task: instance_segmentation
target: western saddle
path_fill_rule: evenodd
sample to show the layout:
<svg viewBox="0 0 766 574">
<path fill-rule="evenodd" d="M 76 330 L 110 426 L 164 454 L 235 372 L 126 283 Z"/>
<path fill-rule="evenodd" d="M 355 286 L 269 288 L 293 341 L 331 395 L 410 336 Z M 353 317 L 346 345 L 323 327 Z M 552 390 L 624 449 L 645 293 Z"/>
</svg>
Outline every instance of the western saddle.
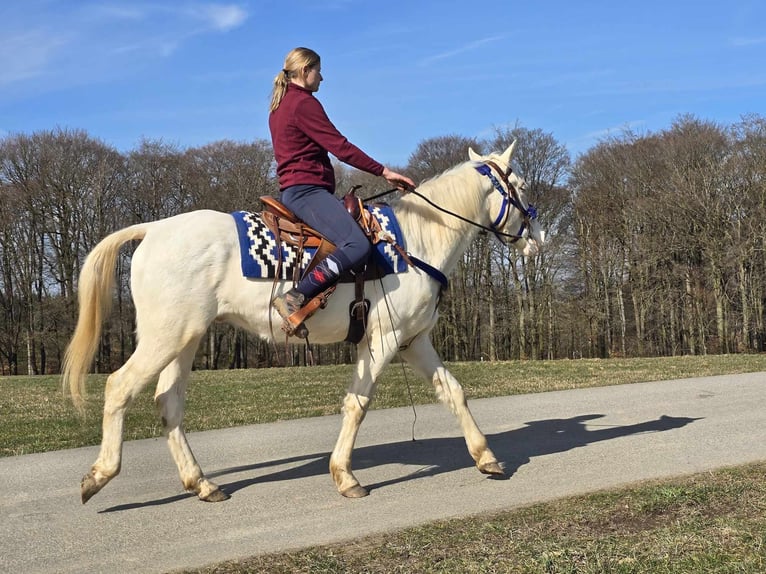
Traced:
<svg viewBox="0 0 766 574">
<path fill-rule="evenodd" d="M 303 251 L 309 247 L 317 250 L 308 265 L 302 272 L 298 267 L 292 280 L 294 285 L 306 274 L 310 272 L 320 261 L 335 251 L 336 246 L 318 232 L 298 219 L 296 215 L 275 198 L 270 196 L 260 196 L 265 208 L 261 215 L 262 219 L 277 240 L 277 257 L 281 264 L 281 242 L 295 247 L 298 252 L 298 262 L 302 259 Z M 363 205 L 362 200 L 354 194 L 360 186 L 354 186 L 343 198 L 344 206 L 360 226 L 373 245 L 383 241 L 390 243 L 410 265 L 409 258 L 403 248 L 397 244 L 394 237 L 383 231 L 379 222 Z M 370 301 L 364 298 L 365 273 L 358 273 L 354 275 L 355 291 L 355 299 L 351 303 L 349 309 L 351 324 L 346 340 L 353 343 L 358 343 L 364 335 L 366 319 Z M 297 329 L 319 309 L 325 307 L 330 296 L 336 290 L 336 285 L 332 285 L 309 301 L 301 308 L 283 321 L 282 328 L 288 335 L 305 336 L 307 331 Z M 277 277 L 281 276 L 278 270 Z"/>
</svg>

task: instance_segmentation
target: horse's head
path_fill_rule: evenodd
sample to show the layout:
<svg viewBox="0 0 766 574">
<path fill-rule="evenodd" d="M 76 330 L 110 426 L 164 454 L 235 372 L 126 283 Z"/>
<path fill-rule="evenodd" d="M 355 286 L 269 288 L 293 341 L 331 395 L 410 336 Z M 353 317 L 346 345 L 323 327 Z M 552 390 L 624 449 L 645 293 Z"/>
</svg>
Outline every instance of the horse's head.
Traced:
<svg viewBox="0 0 766 574">
<path fill-rule="evenodd" d="M 488 199 L 491 211 L 492 222 L 491 226 L 499 240 L 510 243 L 528 257 L 538 253 L 545 241 L 545 234 L 538 221 L 535 207 L 528 202 L 526 194 L 526 181 L 511 170 L 511 159 L 516 147 L 516 140 L 501 154 L 493 153 L 486 156 L 481 156 L 469 148 L 469 159 L 476 163 L 476 170 L 487 178 L 495 192 L 491 193 Z"/>
</svg>

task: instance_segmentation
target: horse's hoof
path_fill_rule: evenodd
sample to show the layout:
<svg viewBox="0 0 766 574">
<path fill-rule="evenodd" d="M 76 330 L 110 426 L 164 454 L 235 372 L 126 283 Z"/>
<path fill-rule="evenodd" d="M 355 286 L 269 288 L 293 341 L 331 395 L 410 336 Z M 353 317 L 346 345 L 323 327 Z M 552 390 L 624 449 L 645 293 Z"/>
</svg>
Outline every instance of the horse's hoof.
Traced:
<svg viewBox="0 0 766 574">
<path fill-rule="evenodd" d="M 341 495 L 347 498 L 360 498 L 365 497 L 369 495 L 369 491 L 363 487 L 358 484 L 341 492 Z"/>
<path fill-rule="evenodd" d="M 501 466 L 496 462 L 491 462 L 482 465 L 478 467 L 481 473 L 489 475 L 498 476 L 505 476 L 505 473 Z"/>
<path fill-rule="evenodd" d="M 220 502 L 228 500 L 232 497 L 219 489 L 211 491 L 206 497 L 200 497 L 200 499 L 206 502 Z"/>
<path fill-rule="evenodd" d="M 98 485 L 93 475 L 89 473 L 84 476 L 81 482 L 81 498 L 82 504 L 87 503 L 95 494 L 99 492 L 102 486 Z"/>
</svg>

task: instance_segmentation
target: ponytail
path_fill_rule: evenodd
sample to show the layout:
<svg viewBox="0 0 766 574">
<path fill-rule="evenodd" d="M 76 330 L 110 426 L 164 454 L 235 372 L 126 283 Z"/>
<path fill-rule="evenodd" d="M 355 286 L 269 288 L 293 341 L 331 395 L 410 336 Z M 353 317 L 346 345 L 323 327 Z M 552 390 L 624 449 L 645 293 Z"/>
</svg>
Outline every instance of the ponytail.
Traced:
<svg viewBox="0 0 766 574">
<path fill-rule="evenodd" d="M 281 70 L 274 79 L 269 111 L 272 112 L 276 110 L 279 106 L 287 90 L 289 79 L 287 70 Z"/>
</svg>

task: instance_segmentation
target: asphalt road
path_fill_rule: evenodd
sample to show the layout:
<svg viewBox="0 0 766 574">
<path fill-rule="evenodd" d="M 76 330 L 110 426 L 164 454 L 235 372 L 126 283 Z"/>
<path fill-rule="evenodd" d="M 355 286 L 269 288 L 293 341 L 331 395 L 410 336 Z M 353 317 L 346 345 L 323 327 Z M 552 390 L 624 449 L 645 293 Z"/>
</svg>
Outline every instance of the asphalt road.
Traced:
<svg viewBox="0 0 766 574">
<path fill-rule="evenodd" d="M 472 411 L 510 477 L 500 481 L 483 476 L 474 468 L 452 414 L 439 405 L 417 407 L 416 440 L 412 441 L 413 412 L 410 408 L 371 411 L 362 427 L 353 460 L 357 478 L 372 491 L 368 498 L 348 501 L 337 494 L 327 471 L 328 459 L 341 423 L 339 415 L 189 434 L 191 444 L 204 470 L 233 497 L 224 503 L 204 503 L 184 493 L 163 438 L 125 443 L 122 473 L 84 507 L 79 501 L 79 481 L 98 455 L 95 447 L 0 459 L 0 572 L 27 573 L 114 572 L 159 573 L 257 554 L 341 541 L 448 517 L 473 515 L 655 478 L 687 474 L 719 467 L 766 459 L 766 372 L 741 375 L 689 379 L 471 401 Z"/>
</svg>

